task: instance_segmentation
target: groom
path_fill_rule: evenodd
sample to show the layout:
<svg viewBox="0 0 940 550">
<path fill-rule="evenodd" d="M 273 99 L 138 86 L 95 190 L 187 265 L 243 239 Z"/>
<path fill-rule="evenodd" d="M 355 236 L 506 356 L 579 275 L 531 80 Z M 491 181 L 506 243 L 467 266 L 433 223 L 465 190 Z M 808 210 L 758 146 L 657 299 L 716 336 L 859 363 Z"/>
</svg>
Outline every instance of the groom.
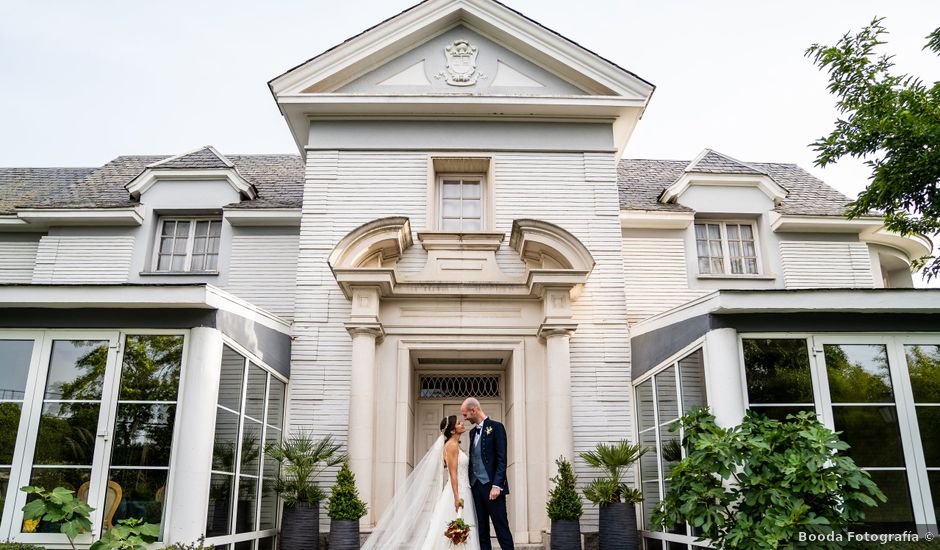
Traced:
<svg viewBox="0 0 940 550">
<path fill-rule="evenodd" d="M 513 541 L 509 526 L 506 505 L 506 495 L 510 492 L 506 476 L 507 464 L 507 439 L 505 427 L 501 423 L 488 418 L 483 411 L 478 400 L 472 397 L 465 400 L 461 406 L 461 413 L 465 419 L 477 426 L 470 432 L 469 456 L 470 462 L 469 475 L 477 519 L 478 537 L 481 550 L 492 550 L 489 532 L 491 519 L 495 529 L 496 536 L 502 550 L 514 550 Z"/>
</svg>

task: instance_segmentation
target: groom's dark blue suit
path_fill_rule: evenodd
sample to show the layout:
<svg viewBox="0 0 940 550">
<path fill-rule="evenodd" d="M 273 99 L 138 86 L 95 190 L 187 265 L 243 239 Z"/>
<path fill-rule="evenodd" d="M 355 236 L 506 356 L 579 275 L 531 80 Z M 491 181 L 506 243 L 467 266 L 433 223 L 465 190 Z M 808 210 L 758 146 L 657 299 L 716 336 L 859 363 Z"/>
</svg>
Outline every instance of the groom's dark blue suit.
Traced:
<svg viewBox="0 0 940 550">
<path fill-rule="evenodd" d="M 486 418 L 470 434 L 469 456 L 470 460 L 469 475 L 477 518 L 478 536 L 481 550 L 492 550 L 488 526 L 491 519 L 495 530 L 497 539 L 502 550 L 512 550 L 514 546 L 509 526 L 506 505 L 506 495 L 510 492 L 506 476 L 507 464 L 507 437 L 505 427 L 499 422 Z M 500 494 L 496 499 L 490 500 L 491 487 L 501 488 Z M 480 479 L 475 470 L 481 464 L 486 474 L 487 480 Z M 478 433 L 481 441 L 476 442 Z"/>
</svg>

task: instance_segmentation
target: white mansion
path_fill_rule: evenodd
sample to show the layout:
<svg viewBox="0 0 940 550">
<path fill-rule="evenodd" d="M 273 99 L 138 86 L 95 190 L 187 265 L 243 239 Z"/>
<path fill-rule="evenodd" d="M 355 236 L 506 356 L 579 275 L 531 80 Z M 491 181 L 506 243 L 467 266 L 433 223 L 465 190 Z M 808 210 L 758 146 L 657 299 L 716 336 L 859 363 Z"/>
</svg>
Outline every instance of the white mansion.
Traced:
<svg viewBox="0 0 940 550">
<path fill-rule="evenodd" d="M 437 433 L 437 422 L 473 394 L 509 431 L 510 518 L 517 542 L 539 543 L 547 527 L 546 496 L 554 459 L 624 438 L 652 447 L 633 478 L 644 494 L 641 522 L 667 489 L 669 424 L 691 406 L 709 404 L 722 424 L 734 425 L 750 407 L 780 418 L 795 410 L 813 410 L 852 445 L 850 453 L 890 498 L 867 515 L 872 528 L 903 531 L 936 526 L 940 505 L 940 293 L 912 288 L 911 261 L 930 252 L 928 239 L 890 234 L 877 216 L 852 220 L 842 217 L 848 199 L 794 164 L 743 162 L 711 149 L 684 161 L 621 159 L 621 154 L 650 98 L 654 85 L 494 0 L 427 0 L 276 77 L 269 84 L 300 155 L 231 155 L 209 147 L 173 156 L 121 156 L 98 168 L 0 168 L 0 537 L 64 548 L 64 536 L 23 525 L 24 484 L 70 487 L 94 506 L 96 531 L 128 516 L 163 523 L 164 540 L 191 542 L 203 534 L 226 550 L 272 549 L 280 515 L 261 447 L 295 427 L 344 441 L 370 514 L 362 522 L 367 532 Z M 691 546 L 692 534 L 646 531 L 648 548 Z M 596 509 L 586 505 L 585 530 L 596 529 Z M 593 474 L 576 458 L 582 483 Z M 848 381 L 865 379 L 864 392 Z"/>
</svg>

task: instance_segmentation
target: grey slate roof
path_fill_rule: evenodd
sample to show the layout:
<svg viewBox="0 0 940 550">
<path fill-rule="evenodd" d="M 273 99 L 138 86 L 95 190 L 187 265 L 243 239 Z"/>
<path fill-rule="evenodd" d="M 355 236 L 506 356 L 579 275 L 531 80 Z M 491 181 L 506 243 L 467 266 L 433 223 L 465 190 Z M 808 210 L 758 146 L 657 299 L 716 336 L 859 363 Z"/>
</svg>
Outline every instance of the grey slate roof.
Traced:
<svg viewBox="0 0 940 550">
<path fill-rule="evenodd" d="M 659 196 L 686 171 L 690 161 L 672 160 L 622 159 L 618 167 L 618 183 L 621 209 L 690 212 L 689 208 L 676 204 L 663 204 L 658 201 Z M 760 173 L 768 174 L 774 181 L 787 190 L 787 196 L 775 210 L 781 214 L 842 216 L 850 199 L 795 164 L 769 163 L 752 163 L 745 163 Z"/>
<path fill-rule="evenodd" d="M 733 158 L 710 149 L 705 149 L 702 154 L 685 168 L 685 172 L 708 173 L 737 174 L 767 174 L 753 166 Z"/>
<path fill-rule="evenodd" d="M 237 208 L 299 208 L 302 203 L 304 168 L 301 158 L 297 155 L 276 154 L 266 155 L 233 155 L 212 161 L 205 148 L 190 154 L 174 157 L 166 155 L 138 155 L 117 157 L 100 168 L 0 168 L 0 214 L 12 214 L 17 207 L 29 207 L 112 208 L 136 205 L 124 186 L 149 166 L 167 160 L 167 164 L 159 164 L 157 168 L 194 168 L 218 168 L 218 161 L 224 159 L 233 165 L 246 180 L 255 185 L 258 191 L 258 199 L 228 205 Z"/>
<path fill-rule="evenodd" d="M 233 163 L 222 155 L 211 146 L 206 146 L 197 150 L 172 157 L 154 163 L 148 166 L 152 168 L 169 169 L 189 169 L 212 168 L 230 168 L 234 167 Z"/>
<path fill-rule="evenodd" d="M 188 155 L 172 157 L 166 155 L 146 156 L 120 156 L 98 168 L 0 168 L 0 214 L 12 214 L 17 207 L 59 207 L 90 208 L 127 207 L 135 204 L 124 186 L 150 165 L 169 159 L 161 168 L 173 161 L 178 166 L 192 167 L 192 163 L 209 161 L 208 149 L 202 149 Z M 277 154 L 217 156 L 232 163 L 243 177 L 258 189 L 258 199 L 232 204 L 229 208 L 299 208 L 303 203 L 304 163 L 298 155 Z M 618 166 L 618 183 L 621 208 L 630 210 L 691 211 L 686 207 L 676 204 L 663 204 L 657 201 L 663 190 L 677 180 L 689 165 L 689 161 L 672 160 L 623 159 Z M 749 167 L 768 175 L 788 191 L 788 195 L 775 210 L 785 214 L 810 215 L 841 215 L 850 199 L 796 165 L 772 163 L 746 163 Z"/>
</svg>

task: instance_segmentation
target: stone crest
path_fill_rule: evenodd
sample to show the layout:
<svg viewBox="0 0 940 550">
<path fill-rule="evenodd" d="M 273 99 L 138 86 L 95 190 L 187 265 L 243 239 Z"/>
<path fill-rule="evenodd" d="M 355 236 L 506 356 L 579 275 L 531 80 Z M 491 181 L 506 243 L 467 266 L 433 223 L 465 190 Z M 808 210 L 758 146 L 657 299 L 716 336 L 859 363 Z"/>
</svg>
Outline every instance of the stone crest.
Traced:
<svg viewBox="0 0 940 550">
<path fill-rule="evenodd" d="M 475 84 L 482 75 L 478 72 L 476 62 L 479 49 L 466 40 L 457 40 L 445 48 L 446 73 L 441 73 L 447 84 L 454 86 L 470 86 Z"/>
</svg>

